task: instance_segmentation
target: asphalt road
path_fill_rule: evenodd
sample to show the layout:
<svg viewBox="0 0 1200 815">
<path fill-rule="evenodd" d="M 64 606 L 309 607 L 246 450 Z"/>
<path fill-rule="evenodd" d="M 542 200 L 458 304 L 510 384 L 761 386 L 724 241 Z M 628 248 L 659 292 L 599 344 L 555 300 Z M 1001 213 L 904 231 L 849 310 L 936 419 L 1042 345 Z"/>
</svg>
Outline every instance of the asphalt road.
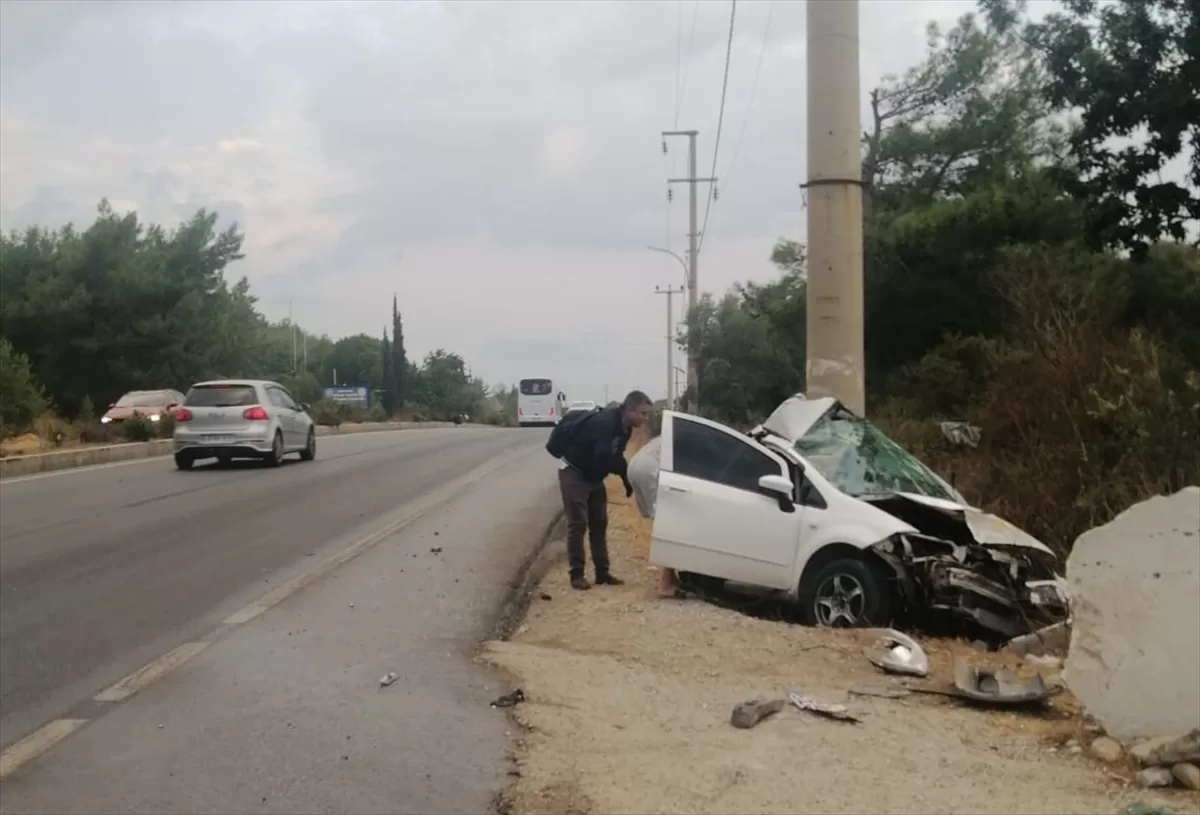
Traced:
<svg viewBox="0 0 1200 815">
<path fill-rule="evenodd" d="M 191 472 L 178 472 L 168 458 L 0 483 L 0 746 L 8 746 L 53 718 L 72 715 L 100 690 L 180 644 L 212 630 L 226 616 L 332 549 L 375 528 L 390 512 L 500 456 L 522 456 L 544 441 L 544 434 L 518 430 L 461 428 L 377 433 L 321 438 L 315 463 L 288 462 L 278 470 L 241 462 L 222 468 L 201 465 Z"/>
</svg>

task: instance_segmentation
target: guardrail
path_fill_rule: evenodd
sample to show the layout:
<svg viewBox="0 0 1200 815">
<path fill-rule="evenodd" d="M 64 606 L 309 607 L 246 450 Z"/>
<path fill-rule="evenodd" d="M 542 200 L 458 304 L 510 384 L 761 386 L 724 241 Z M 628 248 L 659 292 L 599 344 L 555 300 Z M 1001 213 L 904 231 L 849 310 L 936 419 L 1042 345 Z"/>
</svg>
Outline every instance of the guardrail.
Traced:
<svg viewBox="0 0 1200 815">
<path fill-rule="evenodd" d="M 11 457 L 0 459 L 0 480 L 22 476 L 101 464 L 167 456 L 172 453 L 172 442 L 169 438 L 144 442 L 136 442 L 97 446 L 86 446 L 43 453 Z M 378 423 L 349 423 L 336 426 L 317 426 L 318 437 L 374 432 L 459 427 L 477 427 L 482 425 L 456 425 L 450 422 L 382 422 Z"/>
</svg>

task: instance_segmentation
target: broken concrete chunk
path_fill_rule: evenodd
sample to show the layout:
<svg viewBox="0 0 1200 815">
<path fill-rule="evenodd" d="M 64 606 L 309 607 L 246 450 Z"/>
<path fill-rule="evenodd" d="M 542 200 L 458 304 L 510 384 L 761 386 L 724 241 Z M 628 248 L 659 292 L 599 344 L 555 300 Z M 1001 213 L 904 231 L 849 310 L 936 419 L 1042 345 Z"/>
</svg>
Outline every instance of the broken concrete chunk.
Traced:
<svg viewBox="0 0 1200 815">
<path fill-rule="evenodd" d="M 1124 753 L 1122 746 L 1116 740 L 1106 737 L 1100 737 L 1091 742 L 1090 749 L 1091 755 L 1101 761 L 1108 763 L 1112 763 L 1120 760 Z"/>
<path fill-rule="evenodd" d="M 1146 740 L 1135 745 L 1129 752 L 1141 765 L 1169 765 L 1188 762 L 1200 762 L 1200 727 L 1182 735 L 1160 737 Z"/>
<path fill-rule="evenodd" d="M 1177 763 L 1172 768 L 1172 773 L 1175 779 L 1183 786 L 1192 790 L 1200 790 L 1200 766 L 1190 763 Z"/>
<path fill-rule="evenodd" d="M 1044 655 L 1050 653 L 1065 653 L 1069 645 L 1071 629 L 1068 623 L 1064 621 L 1037 630 L 1028 634 L 1014 638 L 1007 643 L 1005 650 L 1021 655 Z"/>
<path fill-rule="evenodd" d="M 1053 656 L 1049 656 L 1029 654 L 1024 657 L 1024 661 L 1033 666 L 1051 670 L 1057 670 L 1061 669 L 1063 662 L 1061 658 Z"/>
<path fill-rule="evenodd" d="M 761 699 L 755 699 L 738 704 L 734 707 L 731 717 L 732 726 L 742 729 L 752 728 L 763 720 L 783 709 L 786 702 L 782 699 L 765 700 Z"/>
<path fill-rule="evenodd" d="M 1123 741 L 1176 731 L 1180 722 L 1200 722 L 1200 643 L 1194 622 L 1200 614 L 1200 488 L 1193 485 L 1168 497 L 1158 496 L 1131 507 L 1109 523 L 1089 531 L 1078 538 L 1066 566 L 1075 620 L 1063 680 L 1111 736 Z"/>
<path fill-rule="evenodd" d="M 1166 767 L 1149 767 L 1140 771 L 1137 776 L 1137 780 L 1140 785 L 1144 787 L 1167 787 L 1172 785 L 1173 777 L 1171 769 Z"/>
<path fill-rule="evenodd" d="M 864 655 L 875 666 L 887 673 L 920 677 L 927 677 L 929 673 L 929 660 L 922 647 L 914 640 L 901 632 L 891 629 L 878 629 L 873 632 L 876 636 L 876 641 L 869 647 L 864 650 Z"/>
</svg>

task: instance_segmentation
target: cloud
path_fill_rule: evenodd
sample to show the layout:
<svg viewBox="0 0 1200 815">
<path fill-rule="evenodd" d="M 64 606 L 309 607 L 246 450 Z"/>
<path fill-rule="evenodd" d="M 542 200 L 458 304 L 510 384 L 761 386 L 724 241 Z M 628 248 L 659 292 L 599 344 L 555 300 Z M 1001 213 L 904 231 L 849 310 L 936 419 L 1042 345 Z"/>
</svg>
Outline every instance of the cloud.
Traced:
<svg viewBox="0 0 1200 815">
<path fill-rule="evenodd" d="M 680 279 L 677 262 L 644 249 L 650 243 L 683 252 L 687 198 L 681 186 L 668 206 L 666 177 L 684 173 L 684 141 L 674 139 L 662 155 L 662 129 L 699 128 L 700 174 L 710 172 L 729 18 L 725 2 L 349 2 L 5 1 L 0 15 L 0 220 L 5 228 L 88 220 L 101 196 L 137 207 L 143 218 L 171 224 L 206 206 L 246 229 L 246 257 L 230 274 L 248 276 L 264 310 L 278 318 L 291 306 L 303 325 L 333 335 L 380 331 L 395 291 L 400 297 L 410 349 L 417 357 L 440 346 L 459 351 L 488 382 L 549 374 L 561 379 L 572 398 L 600 398 L 640 386 L 660 395 L 666 386 L 664 303 L 653 286 Z M 721 150 L 716 169 L 721 197 L 713 206 L 701 261 L 701 288 L 719 293 L 737 280 L 772 276 L 768 255 L 776 236 L 802 236 L 805 121 L 804 4 L 793 0 L 739 1 Z M 922 3 L 883 0 L 861 4 L 863 87 L 919 59 L 927 19 L 951 20 L 971 5 L 964 0 Z"/>
</svg>

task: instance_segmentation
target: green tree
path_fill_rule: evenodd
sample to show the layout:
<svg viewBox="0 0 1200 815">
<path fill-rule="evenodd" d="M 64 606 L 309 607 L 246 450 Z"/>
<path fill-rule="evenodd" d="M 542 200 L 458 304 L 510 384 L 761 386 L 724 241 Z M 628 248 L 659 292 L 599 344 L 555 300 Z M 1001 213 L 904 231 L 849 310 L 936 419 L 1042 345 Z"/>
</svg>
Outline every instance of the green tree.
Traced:
<svg viewBox="0 0 1200 815">
<path fill-rule="evenodd" d="M 396 376 L 394 366 L 395 362 L 392 349 L 392 345 L 389 341 L 386 327 L 383 332 L 381 345 L 382 393 L 382 409 L 387 417 L 394 415 L 398 405 Z"/>
<path fill-rule="evenodd" d="M 34 377 L 27 357 L 14 349 L 7 339 L 0 337 L 0 437 L 28 428 L 36 417 L 46 409 L 47 403 L 43 390 Z"/>
<path fill-rule="evenodd" d="M 1094 246 L 1124 246 L 1141 258 L 1153 242 L 1167 235 L 1177 241 L 1197 240 L 1197 234 L 1187 235 L 1187 225 L 1200 223 L 1200 23 L 1200 8 L 1194 0 L 1064 0 L 1060 10 L 1023 29 L 1043 61 L 1048 78 L 1043 96 L 1058 110 L 1078 114 L 1079 120 L 1071 135 L 1071 152 L 1078 169 L 1064 177 L 1071 193 L 1087 201 L 1088 235 Z M 1161 177 L 1167 163 L 1180 156 L 1189 140 L 1192 150 L 1185 184 Z M 1014 22 L 1023 3 L 994 2 L 990 5 L 1004 9 L 1006 19 Z"/>
<path fill-rule="evenodd" d="M 343 338 L 334 343 L 327 364 L 328 368 L 323 372 L 326 380 L 336 385 L 343 385 L 374 388 L 383 386 L 381 340 L 365 334 L 359 334 Z"/>
<path fill-rule="evenodd" d="M 401 315 L 398 310 L 397 300 L 394 295 L 392 314 L 392 338 L 390 366 L 395 384 L 395 408 L 403 407 L 407 396 L 409 366 L 404 341 L 404 335 Z"/>
</svg>

